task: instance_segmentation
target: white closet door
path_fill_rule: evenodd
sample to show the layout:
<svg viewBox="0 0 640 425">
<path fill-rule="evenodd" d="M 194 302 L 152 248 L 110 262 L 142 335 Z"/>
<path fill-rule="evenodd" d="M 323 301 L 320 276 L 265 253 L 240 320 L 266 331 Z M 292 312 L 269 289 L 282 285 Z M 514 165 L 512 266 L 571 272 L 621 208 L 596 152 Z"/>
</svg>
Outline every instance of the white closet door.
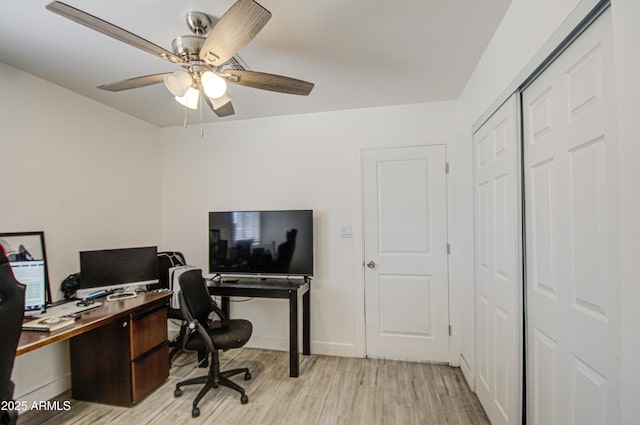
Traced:
<svg viewBox="0 0 640 425">
<path fill-rule="evenodd" d="M 619 316 L 618 237 L 616 231 L 618 176 L 615 168 L 617 149 L 614 131 L 613 66 L 610 14 L 609 10 L 593 24 L 523 92 L 526 248 L 528 425 L 602 425 L 619 423 L 619 357 Z"/>
<path fill-rule="evenodd" d="M 520 196 L 519 161 L 516 100 L 514 95 L 493 114 L 474 135 L 475 238 L 476 318 L 476 343 L 477 369 L 476 390 L 479 399 L 493 425 L 513 425 L 521 423 L 522 325 L 521 221 Z"/>
</svg>

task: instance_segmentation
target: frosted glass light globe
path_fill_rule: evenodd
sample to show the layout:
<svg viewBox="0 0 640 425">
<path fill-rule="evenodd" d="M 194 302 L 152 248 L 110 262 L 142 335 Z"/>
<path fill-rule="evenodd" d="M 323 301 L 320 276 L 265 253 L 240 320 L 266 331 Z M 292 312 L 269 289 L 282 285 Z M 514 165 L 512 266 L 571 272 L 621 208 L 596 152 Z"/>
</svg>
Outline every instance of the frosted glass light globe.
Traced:
<svg viewBox="0 0 640 425">
<path fill-rule="evenodd" d="M 189 87 L 184 95 L 185 96 L 176 96 L 175 98 L 178 102 L 187 107 L 194 110 L 198 108 L 199 92 L 198 90 L 192 87 Z"/>
<path fill-rule="evenodd" d="M 211 71 L 207 71 L 202 74 L 201 80 L 204 90 L 205 94 L 210 98 L 215 99 L 219 98 L 225 95 L 227 88 L 227 84 L 225 80 Z"/>
<path fill-rule="evenodd" d="M 165 76 L 163 80 L 166 87 L 174 96 L 180 97 L 184 96 L 187 91 L 191 86 L 193 82 L 191 75 L 186 71 L 182 70 L 171 73 Z"/>
</svg>

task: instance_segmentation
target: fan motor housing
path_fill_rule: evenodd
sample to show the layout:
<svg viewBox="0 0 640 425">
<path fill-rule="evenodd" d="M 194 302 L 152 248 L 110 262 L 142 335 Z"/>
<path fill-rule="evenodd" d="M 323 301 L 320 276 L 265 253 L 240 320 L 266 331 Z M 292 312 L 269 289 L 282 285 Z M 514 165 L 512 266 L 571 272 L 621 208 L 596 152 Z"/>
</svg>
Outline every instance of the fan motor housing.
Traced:
<svg viewBox="0 0 640 425">
<path fill-rule="evenodd" d="M 194 60 L 198 60 L 201 47 L 204 43 L 206 38 L 202 36 L 192 35 L 183 35 L 175 38 L 172 42 L 172 49 L 175 54 L 183 58 Z"/>
<path fill-rule="evenodd" d="M 186 24 L 193 35 L 185 35 L 176 37 L 172 42 L 172 47 L 173 53 L 187 60 L 199 60 L 199 54 L 208 34 L 219 19 L 202 12 L 194 11 L 189 11 L 186 16 Z"/>
</svg>

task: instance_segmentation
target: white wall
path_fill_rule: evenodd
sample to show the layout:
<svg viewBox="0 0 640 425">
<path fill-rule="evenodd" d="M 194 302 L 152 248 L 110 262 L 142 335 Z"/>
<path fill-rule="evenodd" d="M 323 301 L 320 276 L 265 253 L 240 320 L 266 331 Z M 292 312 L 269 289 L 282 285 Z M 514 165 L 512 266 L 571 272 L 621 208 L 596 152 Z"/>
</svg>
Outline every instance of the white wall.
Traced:
<svg viewBox="0 0 640 425">
<path fill-rule="evenodd" d="M 159 244 L 160 229 L 160 167 L 159 130 L 151 125 L 0 63 L 0 91 L 3 95 L 0 105 L 0 180 L 4 185 L 0 206 L 0 232 L 43 230 L 45 234 L 50 279 L 54 299 L 60 299 L 59 285 L 64 277 L 79 270 L 78 251 L 83 250 Z M 63 342 L 17 357 L 13 375 L 16 384 L 15 397 L 23 400 L 46 400 L 69 388 L 68 344 Z"/>
<path fill-rule="evenodd" d="M 189 263 L 197 265 L 207 272 L 208 210 L 314 209 L 315 278 L 312 284 L 312 353 L 358 356 L 364 355 L 362 247 L 362 228 L 360 150 L 372 146 L 395 146 L 453 142 L 449 149 L 452 155 L 457 155 L 458 102 L 438 103 L 344 111 L 228 122 L 206 125 L 202 139 L 198 123 L 187 129 L 179 127 L 162 130 L 162 245 L 167 249 L 184 251 Z M 266 348 L 288 350 L 288 311 L 286 301 L 256 299 L 250 302 L 232 304 L 233 315 L 249 318 L 255 325 L 251 345 Z M 339 238 L 341 225 L 352 225 L 352 239 Z"/>
<path fill-rule="evenodd" d="M 637 402 L 640 397 L 640 366 L 637 360 L 640 356 L 640 309 L 636 306 L 640 296 L 640 279 L 637 272 L 638 244 L 640 237 L 640 198 L 637 194 L 637 183 L 640 179 L 640 168 L 636 165 L 640 154 L 638 139 L 640 128 L 638 100 L 640 96 L 638 77 L 640 73 L 640 56 L 636 45 L 640 37 L 640 28 L 637 24 L 640 13 L 640 3 L 636 0 L 612 0 L 614 51 L 616 58 L 616 79 L 618 102 L 618 131 L 620 155 L 620 192 L 621 276 L 621 299 L 619 304 L 622 314 L 621 343 L 621 384 L 622 424 L 636 423 L 639 410 Z M 462 168 L 469 171 L 468 176 L 462 179 L 468 185 L 463 188 L 464 193 L 472 194 L 472 153 L 471 136 L 473 128 L 513 92 L 516 88 L 586 14 L 597 4 L 597 0 L 513 0 L 510 8 L 482 57 L 461 96 L 460 157 Z M 464 373 L 472 382 L 475 369 L 474 315 L 472 299 L 464 299 L 464 305 L 462 353 L 470 368 Z M 465 292 L 473 289 L 472 263 L 463 268 L 471 274 L 463 278 Z M 470 212 L 464 219 L 464 226 L 471 235 L 473 218 Z M 472 196 L 462 196 L 466 201 L 465 211 L 472 211 Z M 469 245 L 465 259 L 472 261 L 473 246 Z"/>
</svg>

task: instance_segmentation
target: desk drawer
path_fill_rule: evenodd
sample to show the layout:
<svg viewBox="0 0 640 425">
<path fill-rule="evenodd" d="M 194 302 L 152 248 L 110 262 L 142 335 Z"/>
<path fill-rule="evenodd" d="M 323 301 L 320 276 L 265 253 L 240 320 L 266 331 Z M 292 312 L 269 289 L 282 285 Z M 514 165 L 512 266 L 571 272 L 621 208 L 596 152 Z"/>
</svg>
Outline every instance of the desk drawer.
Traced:
<svg viewBox="0 0 640 425">
<path fill-rule="evenodd" d="M 132 398 L 133 403 L 137 403 L 148 394 L 163 383 L 169 376 L 168 352 L 169 354 L 168 340 L 164 343 L 140 358 L 131 362 L 132 378 Z"/>
<path fill-rule="evenodd" d="M 134 360 L 168 340 L 167 321 L 167 308 L 166 304 L 162 304 L 132 315 L 131 326 L 131 359 Z"/>
</svg>

